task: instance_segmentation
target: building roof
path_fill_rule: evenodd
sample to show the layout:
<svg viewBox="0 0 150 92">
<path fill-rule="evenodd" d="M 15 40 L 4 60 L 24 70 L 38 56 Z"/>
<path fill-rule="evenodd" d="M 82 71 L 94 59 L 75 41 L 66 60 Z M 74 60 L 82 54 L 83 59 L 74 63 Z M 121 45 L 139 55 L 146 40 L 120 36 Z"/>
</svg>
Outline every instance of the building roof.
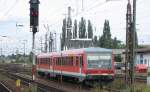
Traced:
<svg viewBox="0 0 150 92">
<path fill-rule="evenodd" d="M 150 48 L 140 48 L 142 49 L 137 49 L 136 52 L 139 53 L 145 53 L 150 52 Z"/>
<path fill-rule="evenodd" d="M 88 47 L 90 48 L 86 48 L 80 49 L 86 52 L 112 52 L 112 49 L 109 49 L 97 47 Z"/>
<path fill-rule="evenodd" d="M 139 48 L 141 49 L 136 49 L 135 52 L 138 53 L 146 53 L 150 52 L 150 48 Z M 124 50 L 123 54 L 127 53 L 125 52 Z"/>
</svg>

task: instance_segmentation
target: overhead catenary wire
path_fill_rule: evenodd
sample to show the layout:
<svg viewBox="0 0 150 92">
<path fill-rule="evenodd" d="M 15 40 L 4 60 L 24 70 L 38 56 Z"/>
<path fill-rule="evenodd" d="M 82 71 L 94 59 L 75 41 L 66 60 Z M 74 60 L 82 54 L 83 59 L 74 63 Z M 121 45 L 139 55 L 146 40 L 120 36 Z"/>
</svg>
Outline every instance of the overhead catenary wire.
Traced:
<svg viewBox="0 0 150 92">
<path fill-rule="evenodd" d="M 13 8 L 14 10 L 15 5 L 17 4 L 19 0 L 15 0 L 15 2 L 11 5 L 13 6 L 9 6 L 11 7 L 5 12 L 1 18 L 2 19 L 8 15 L 11 11 Z"/>
</svg>

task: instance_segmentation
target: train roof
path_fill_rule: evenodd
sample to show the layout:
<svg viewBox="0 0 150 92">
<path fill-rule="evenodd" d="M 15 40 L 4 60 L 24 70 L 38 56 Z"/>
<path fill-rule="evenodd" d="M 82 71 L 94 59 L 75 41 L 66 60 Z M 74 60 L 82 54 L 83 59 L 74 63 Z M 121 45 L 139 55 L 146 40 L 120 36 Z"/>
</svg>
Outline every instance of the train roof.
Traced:
<svg viewBox="0 0 150 92">
<path fill-rule="evenodd" d="M 49 53 L 41 53 L 37 54 L 37 57 L 44 57 L 42 56 L 46 57 L 49 57 L 57 54 L 59 52 L 53 52 Z"/>
<path fill-rule="evenodd" d="M 75 49 L 64 51 L 56 52 L 46 53 L 42 53 L 36 56 L 41 57 L 45 56 L 43 57 L 55 56 L 60 56 L 61 54 L 66 55 L 71 54 L 69 55 L 74 54 L 75 54 L 79 55 L 85 53 L 92 53 L 90 52 L 99 53 L 112 53 L 112 49 L 109 49 L 97 47 L 92 47 L 88 48 L 85 48 Z"/>
<path fill-rule="evenodd" d="M 83 50 L 85 52 L 113 52 L 111 51 L 113 50 L 104 48 L 96 47 L 92 47 L 88 48 L 84 48 L 80 50 Z"/>
<path fill-rule="evenodd" d="M 88 47 L 90 48 L 85 48 L 75 49 L 64 51 L 62 51 L 62 53 L 69 52 L 76 52 L 80 53 L 87 52 L 85 53 L 94 52 L 110 52 L 111 54 L 112 50 L 110 49 L 103 48 L 97 47 Z"/>
</svg>

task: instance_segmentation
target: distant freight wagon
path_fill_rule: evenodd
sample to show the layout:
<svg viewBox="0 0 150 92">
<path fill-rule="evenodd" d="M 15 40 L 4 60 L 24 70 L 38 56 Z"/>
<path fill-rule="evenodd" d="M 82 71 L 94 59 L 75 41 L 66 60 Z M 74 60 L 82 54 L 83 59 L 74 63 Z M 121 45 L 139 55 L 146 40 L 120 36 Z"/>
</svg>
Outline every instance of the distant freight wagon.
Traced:
<svg viewBox="0 0 150 92">
<path fill-rule="evenodd" d="M 75 81 L 83 82 L 104 81 L 113 81 L 114 77 L 114 61 L 112 51 L 113 50 L 101 48 L 96 47 L 92 47 L 90 48 L 86 48 L 70 50 L 66 51 L 56 52 L 46 53 L 42 53 L 36 56 L 36 61 L 37 71 L 40 76 L 58 77 L 63 76 L 63 78 L 71 79 Z"/>
</svg>

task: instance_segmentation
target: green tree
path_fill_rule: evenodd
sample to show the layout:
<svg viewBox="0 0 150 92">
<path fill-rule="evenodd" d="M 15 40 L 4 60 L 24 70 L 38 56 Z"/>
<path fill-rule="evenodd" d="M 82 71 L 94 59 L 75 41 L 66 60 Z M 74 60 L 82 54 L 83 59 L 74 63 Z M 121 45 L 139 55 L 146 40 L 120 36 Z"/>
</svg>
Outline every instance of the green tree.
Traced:
<svg viewBox="0 0 150 92">
<path fill-rule="evenodd" d="M 112 48 L 117 48 L 118 46 L 118 42 L 116 37 L 115 37 L 112 42 L 113 44 L 112 43 Z"/>
<path fill-rule="evenodd" d="M 68 17 L 67 20 L 67 38 L 70 39 L 72 38 L 72 34 L 71 30 L 72 26 L 72 21 L 70 17 Z"/>
<path fill-rule="evenodd" d="M 73 38 L 77 38 L 77 20 L 74 21 L 73 34 Z"/>
<path fill-rule="evenodd" d="M 19 63 L 21 61 L 19 59 L 20 55 L 18 54 L 19 52 L 17 48 L 16 53 L 16 63 Z"/>
<path fill-rule="evenodd" d="M 29 63 L 32 63 L 33 57 L 33 53 L 31 51 L 29 55 L 29 61 L 28 59 Z"/>
<path fill-rule="evenodd" d="M 79 38 L 86 38 L 86 22 L 84 18 L 82 17 L 80 22 L 79 23 Z"/>
<path fill-rule="evenodd" d="M 67 27 L 66 23 L 66 19 L 63 19 L 62 34 L 62 37 L 60 38 L 61 40 L 61 50 L 63 50 L 65 42 L 66 36 L 66 25 Z"/>
<path fill-rule="evenodd" d="M 112 48 L 112 42 L 110 30 L 109 21 L 107 20 L 105 20 L 104 25 L 103 31 L 103 35 L 100 37 L 99 42 L 99 46 L 101 47 L 108 48 Z"/>
<path fill-rule="evenodd" d="M 94 46 L 98 46 L 98 43 L 97 36 L 94 36 L 93 41 Z"/>
<path fill-rule="evenodd" d="M 93 38 L 93 30 L 92 25 L 89 19 L 88 21 L 88 29 L 87 27 L 88 34 L 88 38 Z"/>
<path fill-rule="evenodd" d="M 112 38 L 112 48 L 117 49 L 122 48 L 121 45 L 121 41 L 119 39 L 118 41 L 116 37 L 115 36 L 113 40 Z"/>
<path fill-rule="evenodd" d="M 121 62 L 121 55 L 119 54 L 117 56 L 116 54 L 114 58 L 116 62 Z"/>
</svg>

